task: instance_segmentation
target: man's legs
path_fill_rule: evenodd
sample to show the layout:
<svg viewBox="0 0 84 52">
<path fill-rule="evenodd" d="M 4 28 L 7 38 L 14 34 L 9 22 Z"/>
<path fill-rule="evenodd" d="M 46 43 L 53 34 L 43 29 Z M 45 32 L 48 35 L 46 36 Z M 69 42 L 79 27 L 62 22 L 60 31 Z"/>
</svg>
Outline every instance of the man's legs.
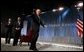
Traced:
<svg viewBox="0 0 84 52">
<path fill-rule="evenodd" d="M 10 31 L 9 30 L 8 40 L 8 44 L 10 44 L 10 41 L 12 32 Z"/>
<path fill-rule="evenodd" d="M 6 36 L 5 42 L 7 45 L 8 41 L 8 37 L 9 31 L 7 29 Z"/>
<path fill-rule="evenodd" d="M 17 42 L 17 31 L 15 31 L 14 41 L 13 42 L 13 46 L 15 46 Z"/>
<path fill-rule="evenodd" d="M 18 30 L 16 36 L 16 40 L 15 44 L 17 45 L 18 44 L 18 40 L 20 36 L 20 30 Z"/>
<path fill-rule="evenodd" d="M 13 45 L 14 47 L 16 45 L 17 37 L 16 39 L 16 35 L 14 38 Z"/>
<path fill-rule="evenodd" d="M 16 46 L 18 44 L 18 40 L 20 36 L 19 37 L 20 32 L 17 32 L 16 41 Z"/>
<path fill-rule="evenodd" d="M 33 34 L 35 35 L 32 41 L 31 40 L 31 44 L 30 49 L 35 50 L 37 50 L 36 45 L 36 44 L 39 34 L 37 33 L 38 34 Z"/>
<path fill-rule="evenodd" d="M 8 41 L 8 34 L 6 34 L 5 44 L 6 43 L 7 45 Z"/>
</svg>

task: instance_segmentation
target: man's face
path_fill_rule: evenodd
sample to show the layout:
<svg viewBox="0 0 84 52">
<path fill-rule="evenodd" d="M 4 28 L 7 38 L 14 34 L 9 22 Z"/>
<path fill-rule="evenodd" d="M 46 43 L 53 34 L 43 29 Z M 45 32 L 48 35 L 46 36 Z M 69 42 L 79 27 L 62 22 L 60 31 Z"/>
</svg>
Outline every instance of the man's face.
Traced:
<svg viewBox="0 0 84 52">
<path fill-rule="evenodd" d="M 11 21 L 10 17 L 9 20 L 10 21 Z"/>
<path fill-rule="evenodd" d="M 11 18 L 9 18 L 8 22 L 8 26 L 11 22 Z"/>
<path fill-rule="evenodd" d="M 39 16 L 41 12 L 41 10 L 39 9 L 36 10 L 36 15 Z"/>
<path fill-rule="evenodd" d="M 20 20 L 20 17 L 18 17 L 18 20 Z"/>
</svg>

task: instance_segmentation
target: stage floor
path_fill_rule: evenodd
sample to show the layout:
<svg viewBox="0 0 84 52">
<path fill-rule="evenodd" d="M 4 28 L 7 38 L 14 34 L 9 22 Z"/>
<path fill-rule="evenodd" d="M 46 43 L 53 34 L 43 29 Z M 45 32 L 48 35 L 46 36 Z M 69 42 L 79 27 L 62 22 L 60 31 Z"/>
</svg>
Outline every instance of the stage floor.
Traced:
<svg viewBox="0 0 84 52">
<path fill-rule="evenodd" d="M 83 51 L 83 46 L 75 46 L 71 45 L 73 46 L 69 45 L 71 46 L 67 45 L 57 44 L 47 43 L 37 42 L 37 49 L 40 51 Z M 12 39 L 10 44 L 5 44 L 5 39 L 3 38 L 1 38 L 1 51 L 31 51 L 33 50 L 29 50 L 29 48 L 28 43 L 23 42 L 22 45 L 23 46 L 18 45 L 16 46 L 12 46 L 13 39 Z"/>
</svg>

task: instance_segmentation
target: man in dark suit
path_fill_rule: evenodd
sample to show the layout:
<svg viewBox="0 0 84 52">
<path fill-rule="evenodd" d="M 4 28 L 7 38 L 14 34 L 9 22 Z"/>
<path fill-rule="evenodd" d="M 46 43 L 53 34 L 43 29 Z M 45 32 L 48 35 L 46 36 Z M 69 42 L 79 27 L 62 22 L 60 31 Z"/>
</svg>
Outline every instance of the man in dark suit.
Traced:
<svg viewBox="0 0 84 52">
<path fill-rule="evenodd" d="M 13 27 L 11 18 L 9 18 L 6 26 L 7 28 L 6 37 L 5 41 L 7 42 L 4 43 L 8 44 L 6 43 L 10 44 L 10 42 L 12 31 L 12 27 Z"/>
<path fill-rule="evenodd" d="M 15 33 L 14 37 L 13 46 L 16 46 L 18 42 L 18 40 L 21 34 L 21 30 L 23 26 L 23 20 L 19 17 L 18 17 L 16 22 L 15 23 L 14 27 Z"/>
<path fill-rule="evenodd" d="M 36 44 L 39 34 L 39 29 L 41 24 L 44 28 L 44 26 L 40 18 L 41 9 L 40 11 L 40 9 L 36 9 L 35 11 L 34 9 L 34 13 L 31 17 L 31 21 L 32 19 L 31 24 L 32 22 L 31 27 L 34 32 L 33 36 L 30 47 L 30 48 L 28 49 L 33 50 L 37 51 Z"/>
</svg>

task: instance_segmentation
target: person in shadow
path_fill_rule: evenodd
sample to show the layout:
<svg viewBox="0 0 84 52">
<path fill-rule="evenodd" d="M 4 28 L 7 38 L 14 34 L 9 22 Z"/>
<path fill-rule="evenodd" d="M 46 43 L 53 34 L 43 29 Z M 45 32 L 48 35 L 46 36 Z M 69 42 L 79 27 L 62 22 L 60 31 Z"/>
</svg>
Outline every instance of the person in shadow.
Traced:
<svg viewBox="0 0 84 52">
<path fill-rule="evenodd" d="M 34 30 L 33 31 L 32 34 L 33 32 L 33 37 L 30 43 L 31 43 L 30 48 L 28 49 L 38 51 L 36 47 L 36 43 L 39 36 L 39 32 L 40 26 L 41 24 L 44 28 L 44 23 L 42 21 L 40 17 L 41 10 L 39 9 L 34 9 L 33 11 L 33 15 L 30 16 L 31 20 L 31 25 L 30 29 Z"/>
<path fill-rule="evenodd" d="M 21 17 L 18 17 L 16 22 L 14 24 L 15 35 L 14 36 L 13 46 L 16 46 L 18 42 L 18 40 L 21 34 L 21 30 L 23 27 L 23 19 L 22 21 Z"/>
<path fill-rule="evenodd" d="M 9 18 L 6 26 L 7 28 L 6 36 L 5 43 L 8 44 L 6 43 L 10 44 L 10 42 L 12 31 L 13 23 L 12 25 L 12 20 L 13 19 Z"/>
</svg>

